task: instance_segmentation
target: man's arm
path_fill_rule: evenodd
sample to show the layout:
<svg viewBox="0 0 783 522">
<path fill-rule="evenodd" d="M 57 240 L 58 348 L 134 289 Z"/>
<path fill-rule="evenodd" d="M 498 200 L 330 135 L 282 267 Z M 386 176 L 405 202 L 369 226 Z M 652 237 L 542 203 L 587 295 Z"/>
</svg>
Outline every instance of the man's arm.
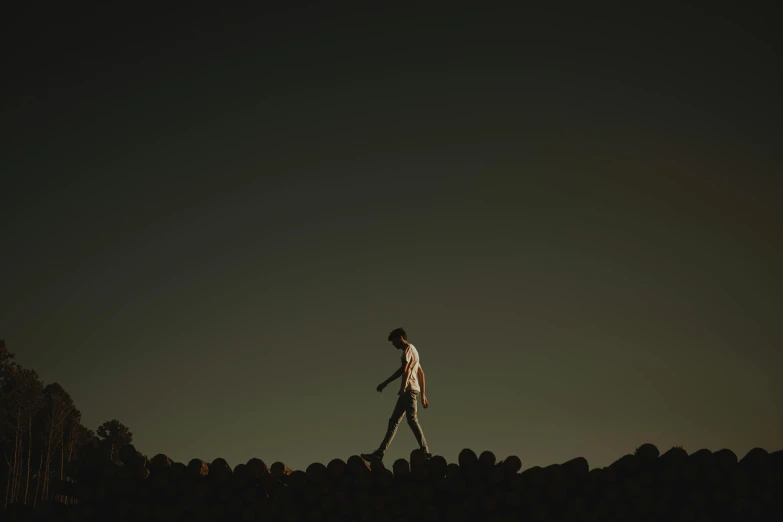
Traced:
<svg viewBox="0 0 783 522">
<path fill-rule="evenodd" d="M 403 375 L 405 370 L 405 366 L 401 366 L 394 374 L 384 381 L 377 387 L 377 391 L 380 392 L 390 383 L 398 378 Z"/>
<path fill-rule="evenodd" d="M 425 375 L 423 369 L 421 365 L 419 365 L 418 374 L 418 379 L 420 384 L 421 392 L 421 398 L 423 407 L 426 408 L 428 407 L 428 401 L 426 397 L 425 384 Z"/>
</svg>

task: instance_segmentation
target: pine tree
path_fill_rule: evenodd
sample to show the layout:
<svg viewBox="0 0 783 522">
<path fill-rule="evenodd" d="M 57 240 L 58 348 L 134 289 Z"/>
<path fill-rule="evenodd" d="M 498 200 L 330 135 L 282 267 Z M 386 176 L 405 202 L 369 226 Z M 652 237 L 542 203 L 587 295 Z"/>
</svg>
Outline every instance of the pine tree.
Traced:
<svg viewBox="0 0 783 522">
<path fill-rule="evenodd" d="M 98 429 L 96 433 L 102 439 L 101 442 L 108 450 L 108 455 L 111 460 L 117 464 L 121 464 L 119 457 L 119 450 L 124 446 L 132 442 L 132 433 L 128 428 L 116 419 L 110 421 L 104 422 Z"/>
</svg>

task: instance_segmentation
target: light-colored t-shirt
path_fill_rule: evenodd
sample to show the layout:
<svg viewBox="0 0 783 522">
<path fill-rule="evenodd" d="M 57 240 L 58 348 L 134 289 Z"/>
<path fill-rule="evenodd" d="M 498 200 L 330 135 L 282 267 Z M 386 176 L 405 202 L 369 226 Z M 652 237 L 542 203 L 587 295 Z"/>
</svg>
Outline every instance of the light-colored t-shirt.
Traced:
<svg viewBox="0 0 783 522">
<path fill-rule="evenodd" d="M 418 378 L 419 362 L 419 355 L 414 345 L 408 344 L 401 358 L 401 363 L 405 364 L 409 364 L 409 376 L 406 383 L 402 383 L 401 390 L 402 393 L 412 390 L 419 392 L 421 391 Z"/>
</svg>

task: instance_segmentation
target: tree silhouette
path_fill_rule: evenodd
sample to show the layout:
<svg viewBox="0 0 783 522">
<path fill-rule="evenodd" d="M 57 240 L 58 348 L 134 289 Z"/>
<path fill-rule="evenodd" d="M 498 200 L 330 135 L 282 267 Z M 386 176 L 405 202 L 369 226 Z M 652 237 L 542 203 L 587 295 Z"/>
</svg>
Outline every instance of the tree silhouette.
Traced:
<svg viewBox="0 0 783 522">
<path fill-rule="evenodd" d="M 109 458 L 114 462 L 119 464 L 120 462 L 118 455 L 119 450 L 124 446 L 132 442 L 132 434 L 129 428 L 116 419 L 112 419 L 99 426 L 96 433 L 102 439 L 101 442 L 109 449 Z"/>
<path fill-rule="evenodd" d="M 33 418 L 43 406 L 43 384 L 35 371 L 17 367 L 12 369 L 7 376 L 6 386 L 8 391 L 6 395 L 8 399 L 4 413 L 5 421 L 3 426 L 8 442 L 13 438 L 13 448 L 11 457 L 5 451 L 5 458 L 8 468 L 5 496 L 5 504 L 19 501 L 26 503 L 28 498 L 33 441 Z M 27 440 L 27 451 L 23 448 Z"/>
<path fill-rule="evenodd" d="M 17 364 L 14 360 L 15 354 L 8 351 L 5 341 L 6 340 L 0 339 L 0 402 L 7 398 L 14 391 L 8 389 L 13 372 L 17 365 Z"/>
<path fill-rule="evenodd" d="M 55 500 L 68 505 L 70 498 L 61 493 L 64 483 L 72 480 L 66 473 L 67 465 L 93 454 L 104 458 L 113 455 L 132 438 L 130 431 L 116 420 L 103 424 L 104 441 L 100 441 L 94 432 L 81 423 L 82 416 L 68 392 L 57 382 L 44 386 L 35 371 L 23 368 L 15 360 L 15 354 L 10 352 L 4 340 L 0 339 L 0 493 L 4 494 L 4 504 L 35 504 L 39 500 Z M 105 453 L 102 442 L 108 446 Z"/>
<path fill-rule="evenodd" d="M 57 383 L 51 383 L 44 388 L 44 394 L 47 401 L 45 422 L 46 440 L 44 478 L 44 487 L 42 493 L 42 499 L 50 499 L 49 487 L 52 477 L 52 460 L 55 456 L 55 452 L 59 447 L 60 451 L 59 464 L 57 468 L 57 477 L 62 480 L 64 463 L 64 436 L 66 419 L 76 410 L 70 395 Z"/>
</svg>

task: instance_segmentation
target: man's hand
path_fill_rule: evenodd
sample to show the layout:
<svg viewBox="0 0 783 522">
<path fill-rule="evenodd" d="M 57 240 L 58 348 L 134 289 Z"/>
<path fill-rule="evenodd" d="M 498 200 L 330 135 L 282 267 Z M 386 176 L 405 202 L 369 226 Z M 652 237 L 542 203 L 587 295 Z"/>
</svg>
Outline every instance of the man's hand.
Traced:
<svg viewBox="0 0 783 522">
<path fill-rule="evenodd" d="M 376 389 L 379 393 L 383 391 L 383 390 L 387 385 L 385 382 L 380 384 L 379 384 Z"/>
<path fill-rule="evenodd" d="M 422 395 L 421 398 L 422 404 L 425 409 L 428 408 L 429 404 L 427 399 L 426 396 Z"/>
</svg>

